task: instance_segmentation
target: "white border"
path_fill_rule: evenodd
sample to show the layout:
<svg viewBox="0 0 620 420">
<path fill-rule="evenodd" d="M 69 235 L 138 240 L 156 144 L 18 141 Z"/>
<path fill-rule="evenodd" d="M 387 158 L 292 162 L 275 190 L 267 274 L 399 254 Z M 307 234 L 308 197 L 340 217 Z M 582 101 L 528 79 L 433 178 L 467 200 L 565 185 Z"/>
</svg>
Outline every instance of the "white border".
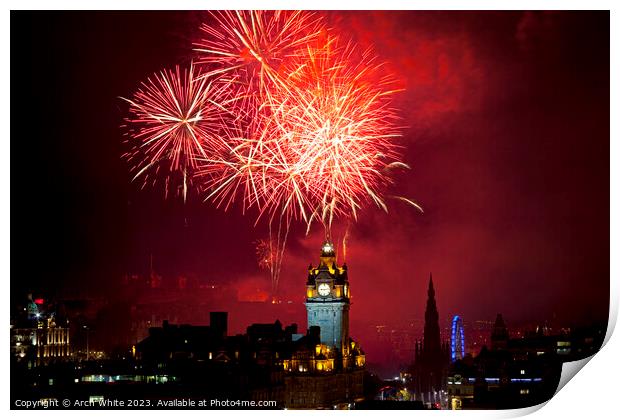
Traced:
<svg viewBox="0 0 620 420">
<path fill-rule="evenodd" d="M 148 9 L 168 10 L 235 9 L 362 9 L 378 10 L 399 9 L 434 10 L 444 9 L 459 10 L 539 10 L 543 9 L 574 10 L 611 10 L 611 67 L 612 71 L 611 116 L 618 116 L 618 84 L 613 76 L 619 74 L 618 63 L 618 1 L 604 1 L 548 0 L 496 1 L 486 0 L 466 1 L 462 0 L 442 1 L 337 1 L 251 1 L 231 0 L 215 2 L 211 1 L 114 0 L 108 1 L 57 1 L 52 4 L 47 1 L 19 1 L 11 0 L 4 3 L 9 6 L 2 18 L 2 35 L 1 48 L 3 83 L 1 88 L 4 135 L 2 140 L 5 147 L 0 155 L 0 182 L 2 186 L 2 220 L 0 224 L 0 234 L 2 238 L 0 257 L 5 290 L 9 288 L 10 268 L 10 194 L 10 124 L 10 76 L 9 63 L 10 29 L 10 9 L 36 9 L 125 10 Z M 620 370 L 617 357 L 620 353 L 620 346 L 617 334 L 610 336 L 617 320 L 618 306 L 618 264 L 614 261 L 620 261 L 617 242 L 619 236 L 618 225 L 612 217 L 611 224 L 611 289 L 610 322 L 605 346 L 588 364 L 577 380 L 570 381 L 555 397 L 540 410 L 529 409 L 505 411 L 419 412 L 401 411 L 388 413 L 392 417 L 425 417 L 448 416 L 462 418 L 498 418 L 519 416 L 535 411 L 532 418 L 551 419 L 566 417 L 596 417 L 608 418 L 615 410 L 615 383 Z M 50 411 L 45 414 L 21 411 L 12 414 L 26 417 L 43 415 L 53 418 L 68 418 L 88 416 L 95 418 L 109 418 L 113 413 L 100 411 L 85 413 L 81 411 Z M 2 367 L 2 391 L 5 398 L 5 408 L 9 409 L 8 334 L 4 334 L 5 355 L 0 362 Z M 618 193 L 614 186 L 618 185 L 619 176 L 618 171 L 612 164 L 611 175 L 611 215 L 618 214 Z M 618 164 L 618 117 L 611 119 L 611 162 Z M 209 416 L 220 417 L 247 415 L 242 411 L 219 412 L 185 411 L 182 416 L 201 417 Z M 256 418 L 270 418 L 278 416 L 290 416 L 292 412 L 256 412 L 250 414 Z M 164 418 L 175 416 L 177 412 L 163 411 L 153 411 L 145 415 Z M 313 412 L 294 412 L 294 417 L 313 418 L 320 414 Z M 4 293 L 5 315 L 8 324 L 9 293 Z M 363 411 L 354 415 L 370 418 L 382 413 Z M 348 414 L 336 412 L 321 412 L 321 416 L 339 416 Z"/>
</svg>

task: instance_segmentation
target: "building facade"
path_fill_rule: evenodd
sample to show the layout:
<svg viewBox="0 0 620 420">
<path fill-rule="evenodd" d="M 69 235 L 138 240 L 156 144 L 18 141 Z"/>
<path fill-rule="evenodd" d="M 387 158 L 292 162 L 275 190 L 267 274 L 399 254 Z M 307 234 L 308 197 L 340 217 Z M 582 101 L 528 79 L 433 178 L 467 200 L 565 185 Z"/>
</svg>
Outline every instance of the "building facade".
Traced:
<svg viewBox="0 0 620 420">
<path fill-rule="evenodd" d="M 145 378 L 166 378 L 166 382 L 175 384 L 175 390 L 191 389 L 192 384 L 200 383 L 201 396 L 276 401 L 279 408 L 303 409 L 308 408 L 350 408 L 364 397 L 363 380 L 365 372 L 365 355 L 359 344 L 349 336 L 349 303 L 350 295 L 346 265 L 338 267 L 332 244 L 327 243 L 322 246 L 319 265 L 310 268 L 306 285 L 306 305 L 309 329 L 306 334 L 298 334 L 296 324 L 285 327 L 278 321 L 273 324 L 252 324 L 244 335 L 228 336 L 226 313 L 210 313 L 210 326 L 173 325 L 165 322 L 161 328 L 150 328 L 149 336 L 136 345 L 137 372 Z"/>
<path fill-rule="evenodd" d="M 29 368 L 70 359 L 72 355 L 69 336 L 69 320 L 59 320 L 54 314 L 41 310 L 36 302 L 32 299 L 32 295 L 28 295 L 28 299 L 19 315 L 13 318 L 11 324 L 11 352 L 15 362 L 26 364 Z"/>
<path fill-rule="evenodd" d="M 319 264 L 315 267 L 310 264 L 306 286 L 306 305 L 308 325 L 308 334 L 295 342 L 291 358 L 284 361 L 285 379 L 285 407 L 290 408 L 350 408 L 354 403 L 363 400 L 363 380 L 365 368 L 365 355 L 359 344 L 349 337 L 349 328 L 350 292 L 347 265 L 337 266 L 335 249 L 330 242 L 325 242 L 321 249 Z"/>
<path fill-rule="evenodd" d="M 320 334 L 321 344 L 340 349 L 346 347 L 349 334 L 349 318 L 350 296 L 347 268 L 346 264 L 339 268 L 336 262 L 335 249 L 331 243 L 327 242 L 321 248 L 320 261 L 317 267 L 309 266 L 308 278 L 306 286 L 306 303 L 308 328 L 315 326 L 320 327 Z"/>
</svg>

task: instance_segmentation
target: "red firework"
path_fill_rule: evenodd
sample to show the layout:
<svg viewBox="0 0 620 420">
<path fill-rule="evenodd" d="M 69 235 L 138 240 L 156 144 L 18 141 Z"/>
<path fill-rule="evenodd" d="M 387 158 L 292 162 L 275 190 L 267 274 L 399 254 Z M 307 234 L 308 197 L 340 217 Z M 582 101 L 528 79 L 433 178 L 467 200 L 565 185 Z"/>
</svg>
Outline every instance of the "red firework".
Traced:
<svg viewBox="0 0 620 420">
<path fill-rule="evenodd" d="M 124 155 L 129 163 L 135 180 L 142 177 L 145 185 L 150 182 L 154 184 L 163 177 L 167 195 L 173 181 L 179 180 L 181 192 L 185 200 L 188 186 L 198 165 L 198 160 L 207 158 L 224 143 L 229 124 L 233 121 L 233 115 L 228 108 L 236 101 L 227 85 L 231 82 L 221 79 L 202 77 L 191 64 L 189 70 L 165 70 L 147 79 L 131 99 L 122 98 L 129 103 L 129 117 L 125 119 L 131 150 Z"/>
<path fill-rule="evenodd" d="M 356 217 L 358 211 L 368 201 L 387 209 L 382 195 L 390 179 L 387 168 L 397 166 L 407 167 L 397 161 L 399 155 L 395 140 L 399 134 L 395 113 L 389 105 L 394 91 L 390 76 L 381 75 L 381 66 L 369 50 L 356 56 L 353 44 L 339 46 L 336 38 L 330 38 L 322 46 L 308 46 L 287 61 L 282 68 L 284 88 L 272 88 L 269 97 L 265 98 L 259 114 L 260 127 L 255 138 L 236 138 L 228 154 L 210 162 L 208 171 L 217 173 L 208 186 L 211 192 L 209 197 L 229 205 L 241 189 L 244 208 L 255 206 L 259 209 L 259 215 L 268 214 L 270 221 L 276 218 L 300 218 L 309 225 L 315 220 L 321 220 L 328 231 L 335 217 Z"/>
<path fill-rule="evenodd" d="M 273 252 L 272 247 L 268 241 L 264 240 L 258 240 L 256 243 L 256 254 L 258 266 L 263 269 L 267 269 L 270 270 L 273 264 L 275 258 Z"/>
<path fill-rule="evenodd" d="M 278 70 L 286 60 L 317 40 L 324 31 L 322 21 L 316 13 L 302 11 L 255 11 L 210 11 L 211 18 L 209 23 L 205 23 L 200 27 L 205 36 L 194 44 L 198 55 L 198 63 L 210 66 L 213 73 L 228 72 L 244 75 L 243 81 L 247 84 L 256 86 L 257 81 L 262 87 L 270 81 L 277 84 L 279 80 Z"/>
<path fill-rule="evenodd" d="M 309 48 L 301 63 L 294 63 L 289 74 L 295 95 L 274 96 L 273 107 L 276 119 L 291 140 L 293 162 L 304 180 L 309 211 L 312 216 L 320 218 L 329 229 L 335 216 L 356 217 L 358 211 L 368 200 L 386 209 L 382 194 L 390 180 L 385 168 L 401 157 L 394 139 L 399 136 L 396 114 L 391 107 L 391 98 L 394 92 L 393 81 L 389 74 L 382 74 L 382 65 L 369 50 L 356 56 L 356 46 L 349 44 L 341 47 L 335 39 L 315 51 Z"/>
<path fill-rule="evenodd" d="M 360 209 L 371 203 L 387 211 L 385 199 L 393 168 L 409 168 L 400 161 L 400 148 L 395 140 L 400 136 L 397 114 L 391 104 L 395 92 L 394 79 L 370 50 L 361 51 L 351 43 L 343 44 L 326 30 L 320 16 L 314 13 L 297 11 L 212 11 L 210 21 L 202 25 L 203 38 L 194 44 L 202 71 L 195 74 L 193 67 L 184 72 L 163 72 L 148 80 L 129 102 L 131 117 L 127 119 L 133 148 L 126 156 L 136 177 L 159 179 L 164 172 L 167 186 L 173 173 L 182 175 L 184 198 L 193 175 L 199 175 L 199 188 L 207 192 L 205 199 L 225 208 L 240 200 L 243 211 L 257 209 L 257 221 L 267 217 L 269 225 L 269 242 L 259 242 L 257 249 L 260 266 L 270 270 L 274 295 L 277 291 L 280 268 L 291 220 L 304 220 L 308 229 L 315 220 L 323 224 L 328 236 L 335 218 L 355 219 Z M 393 197 L 420 209 L 415 202 L 403 197 Z"/>
<path fill-rule="evenodd" d="M 239 103 L 241 114 L 246 116 L 243 122 L 245 136 L 256 136 L 257 120 L 267 111 L 263 108 L 273 89 L 286 89 L 283 79 L 282 69 L 285 63 L 308 46 L 318 42 L 325 33 L 322 20 L 318 14 L 305 11 L 256 11 L 213 11 L 209 20 L 200 27 L 204 37 L 193 44 L 197 55 L 197 63 L 204 67 L 207 74 L 224 74 L 233 76 L 237 82 L 229 86 L 237 91 L 235 95 L 242 99 Z"/>
<path fill-rule="evenodd" d="M 256 243 L 256 254 L 259 267 L 269 271 L 272 283 L 272 295 L 277 296 L 279 277 L 285 248 L 286 236 L 281 236 L 275 237 L 270 231 L 270 237 L 266 240 L 258 240 Z"/>
</svg>

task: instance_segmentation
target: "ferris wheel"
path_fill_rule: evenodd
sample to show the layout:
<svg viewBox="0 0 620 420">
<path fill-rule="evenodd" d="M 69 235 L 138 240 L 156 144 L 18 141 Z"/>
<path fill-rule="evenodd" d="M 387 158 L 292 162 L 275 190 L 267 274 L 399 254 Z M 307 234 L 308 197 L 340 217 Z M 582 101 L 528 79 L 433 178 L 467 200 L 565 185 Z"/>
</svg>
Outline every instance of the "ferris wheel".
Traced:
<svg viewBox="0 0 620 420">
<path fill-rule="evenodd" d="M 451 361 L 455 362 L 454 361 L 458 359 L 463 359 L 465 352 L 465 341 L 463 329 L 463 324 L 462 320 L 459 315 L 454 316 L 452 321 L 451 338 Z"/>
</svg>

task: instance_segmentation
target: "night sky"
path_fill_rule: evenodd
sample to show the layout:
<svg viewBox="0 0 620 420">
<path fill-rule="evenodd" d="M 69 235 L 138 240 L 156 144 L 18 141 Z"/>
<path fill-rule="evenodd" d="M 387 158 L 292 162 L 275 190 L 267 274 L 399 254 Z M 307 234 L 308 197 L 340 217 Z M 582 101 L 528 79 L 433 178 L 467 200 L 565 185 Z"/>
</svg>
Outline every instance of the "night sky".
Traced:
<svg viewBox="0 0 620 420">
<path fill-rule="evenodd" d="M 609 12 L 328 12 L 329 25 L 350 35 L 361 47 L 371 45 L 406 87 L 396 100 L 405 126 L 401 143 L 412 170 L 399 175 L 391 191 L 416 200 L 425 210 L 424 215 L 397 201 L 389 201 L 389 215 L 370 205 L 351 226 L 347 254 L 353 298 L 352 327 L 422 318 L 429 275 L 432 271 L 441 318 L 460 313 L 465 319 L 492 319 L 501 311 L 508 323 L 556 319 L 560 323 L 584 323 L 607 318 L 609 289 Z M 257 267 L 254 242 L 266 236 L 264 224 L 254 227 L 255 214 L 243 215 L 237 206 L 226 213 L 192 194 L 185 205 L 180 198 L 164 200 L 160 190 L 139 190 L 122 159 L 121 124 L 128 107 L 118 97 L 131 95 L 143 79 L 160 69 L 189 63 L 202 14 L 187 12 L 53 12 L 39 13 L 11 12 L 11 293 L 14 298 L 32 290 L 60 297 L 82 293 L 109 297 L 124 273 L 146 273 L 152 253 L 156 270 L 165 276 L 191 275 L 204 281 L 236 284 L 240 291 L 270 288 L 268 275 Z M 323 234 L 318 224 L 306 238 L 303 225 L 292 229 L 281 279 L 282 295 L 302 305 L 308 263 L 317 261 Z M 341 238 L 345 222 L 337 223 L 336 239 Z M 246 324 L 253 322 L 252 314 L 245 314 Z"/>
</svg>

